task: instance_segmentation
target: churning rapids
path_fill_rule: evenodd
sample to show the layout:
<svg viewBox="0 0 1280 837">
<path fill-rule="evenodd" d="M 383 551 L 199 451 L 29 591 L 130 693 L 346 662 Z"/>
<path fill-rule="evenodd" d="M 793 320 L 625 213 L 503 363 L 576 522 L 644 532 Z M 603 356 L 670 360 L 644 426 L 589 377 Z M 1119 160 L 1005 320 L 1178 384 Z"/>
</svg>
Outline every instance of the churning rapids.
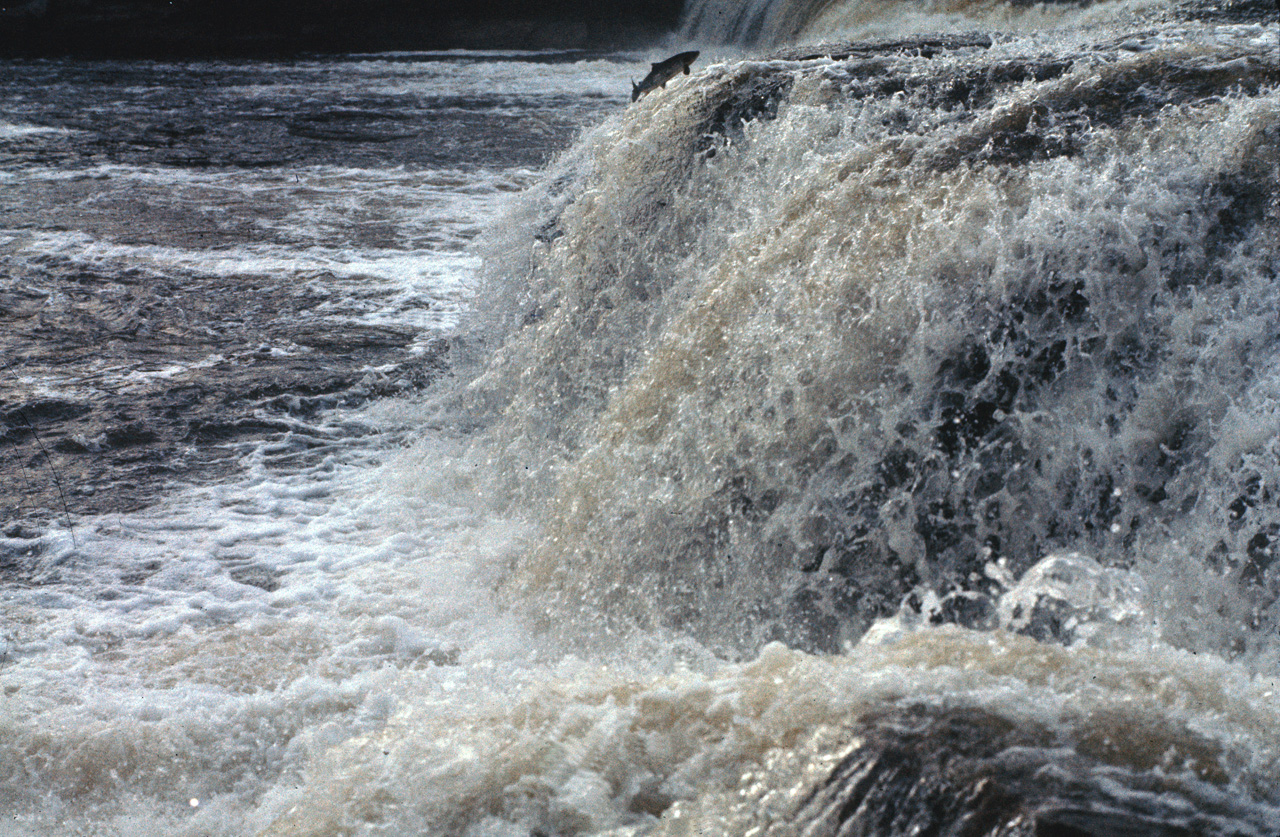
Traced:
<svg viewBox="0 0 1280 837">
<path fill-rule="evenodd" d="M 1272 0 L 1177 6 L 1154 0 L 1107 0 L 1087 5 L 965 0 L 695 0 L 675 48 L 703 50 L 695 71 L 628 107 L 628 82 L 651 56 L 399 55 L 272 63 L 151 65 L 10 61 L 0 88 L 0 316 L 5 321 L 0 571 L 0 835 L 973 835 L 1280 835 L 1280 162 L 1280 17 Z"/>
</svg>

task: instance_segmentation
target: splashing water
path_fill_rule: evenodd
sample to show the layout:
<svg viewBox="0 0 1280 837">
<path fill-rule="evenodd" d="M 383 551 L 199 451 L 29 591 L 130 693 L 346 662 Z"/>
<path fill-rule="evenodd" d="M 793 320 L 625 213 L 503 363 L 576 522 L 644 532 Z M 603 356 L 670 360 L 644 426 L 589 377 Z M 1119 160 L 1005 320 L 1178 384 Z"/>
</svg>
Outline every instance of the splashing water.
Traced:
<svg viewBox="0 0 1280 837">
<path fill-rule="evenodd" d="M 413 445 L 348 448 L 283 476 L 258 466 L 245 482 L 186 493 L 149 512 L 96 522 L 78 550 L 51 533 L 31 560 L 43 585 L 6 591 L 0 779 L 18 833 L 243 834 L 905 834 L 982 821 L 991 835 L 1041 827 L 1141 833 L 1268 834 L 1280 829 L 1274 541 L 1280 531 L 1276 357 L 1280 67 L 1274 26 L 1161 11 L 1129 26 L 1138 5 L 1017 9 L 1025 34 L 945 35 L 855 44 L 710 65 L 589 128 L 484 234 L 480 288 L 451 345 L 452 378 L 425 395 L 366 406 L 359 419 L 414 433 Z M 727 38 L 838 37 L 866 7 L 842 3 L 749 5 Z M 913 7 L 892 5 L 876 21 L 888 33 Z M 1034 17 L 1070 19 L 1071 31 L 1037 32 Z"/>
</svg>

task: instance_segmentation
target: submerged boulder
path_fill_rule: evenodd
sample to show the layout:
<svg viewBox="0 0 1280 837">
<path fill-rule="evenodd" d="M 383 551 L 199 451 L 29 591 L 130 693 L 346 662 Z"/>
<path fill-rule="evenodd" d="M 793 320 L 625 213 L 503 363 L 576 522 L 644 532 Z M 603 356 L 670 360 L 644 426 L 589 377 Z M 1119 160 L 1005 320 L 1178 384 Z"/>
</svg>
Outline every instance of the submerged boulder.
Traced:
<svg viewBox="0 0 1280 837">
<path fill-rule="evenodd" d="M 1276 810 L 1243 797 L 1221 793 L 1220 747 L 1188 730 L 1123 729 L 1094 730 L 1098 737 L 1077 742 L 1024 721 L 1016 723 L 986 710 L 917 707 L 867 720 L 860 725 L 845 757 L 802 798 L 785 833 L 802 833 L 808 837 L 890 837 L 925 834 L 959 837 L 1180 837 L 1266 833 L 1275 825 Z"/>
</svg>

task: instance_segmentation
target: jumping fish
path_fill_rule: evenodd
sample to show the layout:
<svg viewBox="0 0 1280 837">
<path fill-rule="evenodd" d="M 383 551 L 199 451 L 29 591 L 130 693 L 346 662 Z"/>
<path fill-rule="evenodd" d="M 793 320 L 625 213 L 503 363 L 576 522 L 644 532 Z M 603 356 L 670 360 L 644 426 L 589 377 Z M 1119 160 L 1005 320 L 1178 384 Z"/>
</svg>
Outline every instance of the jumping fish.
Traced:
<svg viewBox="0 0 1280 837">
<path fill-rule="evenodd" d="M 632 103 L 640 98 L 658 87 L 665 88 L 665 84 L 680 74 L 689 74 L 691 65 L 699 55 L 699 51 L 689 51 L 680 53 L 660 62 L 652 64 L 651 70 L 645 78 L 638 84 L 632 81 Z"/>
</svg>

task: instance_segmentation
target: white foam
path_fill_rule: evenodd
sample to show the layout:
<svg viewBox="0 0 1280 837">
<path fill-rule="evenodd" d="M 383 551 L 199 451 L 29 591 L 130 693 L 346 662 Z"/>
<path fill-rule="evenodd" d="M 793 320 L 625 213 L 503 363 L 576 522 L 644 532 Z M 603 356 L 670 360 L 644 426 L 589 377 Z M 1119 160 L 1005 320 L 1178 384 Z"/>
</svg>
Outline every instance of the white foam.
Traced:
<svg viewBox="0 0 1280 837">
<path fill-rule="evenodd" d="M 186 494 L 151 512 L 82 522 L 74 548 L 65 536 L 50 535 L 44 560 L 62 581 L 4 594 L 5 632 L 0 680 L 8 708 L 0 723 L 0 796 L 19 816 L 6 824 L 13 834 L 51 834 L 72 825 L 92 833 L 315 835 L 342 832 L 493 834 L 533 827 L 595 833 L 621 828 L 677 828 L 689 818 L 720 834 L 758 814 L 744 788 L 754 781 L 787 793 L 796 778 L 778 759 L 817 764 L 841 746 L 859 716 L 901 703 L 972 704 L 1023 723 L 1078 727 L 1125 740 L 1117 758 L 1227 772 L 1231 783 L 1267 795 L 1266 778 L 1280 773 L 1280 684 L 1214 657 L 1175 649 L 1149 636 L 1126 633 L 1127 642 L 1059 647 L 1008 634 L 915 626 L 888 642 L 866 642 L 837 657 L 817 657 L 772 644 L 748 663 L 719 662 L 687 641 L 637 634 L 591 660 L 563 653 L 502 609 L 489 584 L 513 550 L 526 549 L 527 524 L 488 516 L 472 500 L 474 465 L 456 446 L 438 442 L 379 467 L 340 461 L 285 480 L 263 472 L 246 483 Z M 270 593 L 233 581 L 228 569 L 251 564 L 273 572 L 281 587 Z M 1201 765 L 1205 737 L 1227 749 L 1221 760 Z"/>
<path fill-rule="evenodd" d="M 58 127 L 36 125 L 25 123 L 0 120 L 0 142 L 23 139 L 34 136 L 49 135 L 68 135 L 75 132 L 71 130 Z"/>
<path fill-rule="evenodd" d="M 319 167 L 283 172 L 221 174 L 108 165 L 85 171 L 33 170 L 22 175 L 29 182 L 90 178 L 107 182 L 89 198 L 85 208 L 109 212 L 114 200 L 144 201 L 154 210 L 192 205 L 214 207 L 209 224 L 249 225 L 261 229 L 264 239 L 279 235 L 285 242 L 202 247 L 126 243 L 80 231 L 5 230 L 7 256 L 16 264 L 38 265 L 52 259 L 108 274 L 128 268 L 166 277 L 177 273 L 195 277 L 291 277 L 316 284 L 314 290 L 327 301 L 314 313 L 376 324 L 404 324 L 423 329 L 449 329 L 456 320 L 478 261 L 465 249 L 487 221 L 495 217 L 512 193 L 532 177 L 532 172 L 367 170 Z M 393 247 L 355 244 L 367 225 L 394 231 Z M 279 217 L 255 218 L 254 208 L 288 207 Z M 219 215 L 219 206 L 229 207 L 224 217 Z"/>
<path fill-rule="evenodd" d="M 628 75 L 635 72 L 635 66 L 608 60 L 588 60 L 572 62 L 550 62 L 506 60 L 492 61 L 480 56 L 459 73 L 460 60 L 388 60 L 375 56 L 344 65 L 346 72 L 337 77 L 330 73 L 331 65 L 325 62 L 301 63 L 277 69 L 278 77 L 261 84 L 233 88 L 227 91 L 246 98 L 286 96 L 294 91 L 312 94 L 347 89 L 353 84 L 359 84 L 364 92 L 380 95 L 411 95 L 460 102 L 470 99 L 486 99 L 486 108 L 499 107 L 505 98 L 513 108 L 528 110 L 538 102 L 595 97 L 625 101 L 629 94 Z M 300 74 L 307 78 L 295 79 Z"/>
<path fill-rule="evenodd" d="M 847 741 L 862 714 L 910 702 L 983 708 L 1012 719 L 1122 742 L 1113 758 L 1177 776 L 1221 775 L 1225 787 L 1280 804 L 1280 687 L 1266 658 L 1230 661 L 1205 649 L 1225 647 L 1217 638 L 1179 634 L 1228 617 L 1194 614 L 1177 624 L 1166 611 L 1204 593 L 1205 568 L 1146 552 L 1133 571 L 1105 571 L 1081 556 L 1070 579 L 1045 566 L 1009 583 L 1008 627 L 1021 627 L 1014 603 L 1048 591 L 1074 601 L 1091 641 L 1065 647 L 1010 633 L 900 623 L 836 655 L 816 656 L 770 644 L 743 663 L 720 660 L 693 640 L 650 629 L 605 636 L 570 603 L 531 598 L 520 613 L 497 590 L 562 521 L 539 521 L 548 483 L 565 476 L 565 496 L 607 509 L 567 538 L 617 538 L 621 558 L 645 557 L 645 543 L 627 538 L 628 510 L 678 512 L 684 490 L 622 444 L 557 473 L 562 439 L 584 428 L 549 425 L 550 431 L 473 445 L 429 428 L 406 450 L 395 436 L 337 440 L 319 463 L 280 474 L 258 450 L 243 481 L 180 493 L 150 511 L 77 520 L 74 530 L 0 540 L 0 549 L 29 575 L 0 593 L 0 784 L 1 834 L 231 835 L 633 833 L 748 833 L 765 801 L 793 797 Z M 774 126 L 749 128 L 737 160 L 723 153 L 678 201 L 707 200 L 726 222 L 701 231 L 703 250 L 675 266 L 689 279 L 667 307 L 608 333 L 567 326 L 529 354 L 498 354 L 489 381 L 508 376 L 525 389 L 513 423 L 535 426 L 551 390 L 536 375 L 575 373 L 561 358 L 585 363 L 599 386 L 617 351 L 639 344 L 640 366 L 701 357 L 710 379 L 778 361 L 777 387 L 796 390 L 787 353 L 814 368 L 846 370 L 850 356 L 883 363 L 889 351 L 834 354 L 843 313 L 849 260 L 836 236 L 816 222 L 786 241 L 783 226 L 826 195 L 844 225 L 885 212 L 829 193 L 857 184 L 847 169 L 901 112 L 897 103 L 868 102 L 848 116 L 832 115 L 814 84 Z M 260 244 L 210 251 L 112 242 L 86 235 L 6 233 L 24 256 L 209 275 L 252 273 L 306 277 L 334 290 L 333 316 L 405 316 L 410 293 L 468 293 L 475 261 L 452 248 L 348 248 L 322 242 L 331 217 L 289 222 L 313 243 L 296 251 Z M 559 222 L 580 225 L 582 274 L 581 299 L 591 299 L 631 233 L 608 195 L 653 184 L 655 167 L 631 165 L 666 151 L 664 128 L 681 120 L 686 99 L 647 100 L 629 125 L 616 121 L 588 139 L 587 151 L 615 144 L 617 157 L 599 166 L 609 188 L 583 192 Z M 1182 217 L 1154 186 L 1100 179 L 1065 160 L 1045 167 L 1028 211 L 1033 244 L 1076 217 L 1110 223 L 1107 206 L 1142 204 L 1158 222 Z M 956 176 L 945 195 L 950 244 L 922 234 L 910 268 L 922 274 L 1007 251 L 984 235 L 987 209 L 1006 192 Z M 694 391 L 676 401 L 671 459 L 735 450 L 705 418 L 740 412 L 725 388 L 690 386 L 674 361 L 652 376 Z M 1269 415 L 1270 383 L 1231 412 L 1217 461 L 1273 453 L 1248 426 L 1252 414 Z M 356 417 L 372 426 L 401 427 L 440 406 L 407 401 L 369 406 Z M 598 439 L 626 441 L 654 430 L 615 402 Z M 918 290 L 886 280 L 881 311 L 920 309 Z M 1177 167 L 1180 143 L 1162 146 L 1159 124 L 1152 128 L 1152 166 Z M 488 197 L 456 205 L 459 231 L 485 221 Z M 1266 116 L 1266 109 L 1224 102 L 1217 125 Z M 858 267 L 875 266 L 904 240 L 892 228 Z M 758 439 L 794 441 L 801 433 L 760 418 Z M 792 451 L 775 443 L 751 462 L 776 469 Z M 814 274 L 782 272 L 787 251 L 815 261 Z M 1199 135 L 1195 154 L 1218 154 L 1222 128 Z M 1203 305 L 1180 325 L 1185 347 L 1196 343 Z M 511 293 L 528 305 L 530 271 L 514 270 Z M 1136 445 L 1161 412 L 1156 402 L 1127 437 Z M 387 294 L 365 310 L 354 288 L 380 284 Z M 644 381 L 629 380 L 606 396 L 643 396 Z M 727 334 L 741 341 L 718 355 L 701 350 Z M 508 478 L 530 467 L 549 469 L 548 480 Z M 817 423 L 848 439 L 855 431 L 826 418 Z M 658 343 L 612 340 L 615 335 L 659 336 Z M 915 115 L 933 133 L 958 128 Z M 769 389 L 747 380 L 752 406 Z M 711 183 L 746 169 L 754 178 Z M 796 340 L 779 346 L 779 321 Z"/>
</svg>

